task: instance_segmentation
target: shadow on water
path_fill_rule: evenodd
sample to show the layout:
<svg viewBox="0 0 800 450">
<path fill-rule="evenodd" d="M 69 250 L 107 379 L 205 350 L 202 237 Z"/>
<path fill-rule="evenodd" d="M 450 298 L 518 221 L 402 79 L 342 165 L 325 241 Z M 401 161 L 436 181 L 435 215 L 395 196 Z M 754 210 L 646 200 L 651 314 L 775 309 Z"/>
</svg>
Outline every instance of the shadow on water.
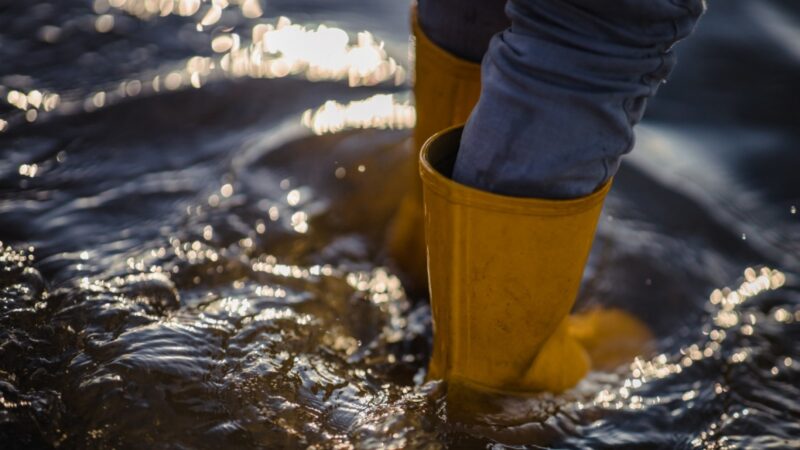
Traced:
<svg viewBox="0 0 800 450">
<path fill-rule="evenodd" d="M 800 9 L 786 1 L 712 3 L 694 39 L 682 45 L 681 64 L 658 98 L 606 205 L 578 305 L 618 306 L 642 318 L 658 334 L 657 350 L 612 371 L 594 371 L 572 392 L 511 402 L 476 422 L 454 421 L 439 383 L 423 383 L 432 333 L 426 299 L 409 298 L 383 255 L 383 234 L 407 183 L 398 169 L 410 159 L 405 6 L 379 2 L 337 4 L 335 12 L 319 2 L 232 2 L 214 23 L 213 2 L 177 2 L 169 14 L 146 17 L 148 2 L 100 1 L 1 5 L 0 52 L 7 63 L 0 70 L 0 240 L 0 440 L 3 448 L 385 448 L 722 448 L 799 446 L 800 293 L 798 286 L 800 184 L 797 180 L 797 120 L 791 100 L 796 89 Z M 252 44 L 251 31 L 289 30 L 311 47 L 342 37 L 293 29 L 279 14 L 299 22 L 352 31 L 370 28 L 386 45 L 364 35 L 325 49 L 351 62 L 334 67 L 320 65 L 313 54 L 298 54 L 293 63 Z M 365 98 L 380 103 L 380 117 L 363 114 Z"/>
</svg>

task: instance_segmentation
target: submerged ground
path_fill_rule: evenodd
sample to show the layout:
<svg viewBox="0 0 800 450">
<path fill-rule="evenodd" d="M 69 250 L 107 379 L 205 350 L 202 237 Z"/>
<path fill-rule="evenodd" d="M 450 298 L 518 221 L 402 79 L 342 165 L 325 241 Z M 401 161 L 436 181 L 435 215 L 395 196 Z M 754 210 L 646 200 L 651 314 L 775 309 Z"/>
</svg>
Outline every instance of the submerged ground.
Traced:
<svg viewBox="0 0 800 450">
<path fill-rule="evenodd" d="M 586 275 L 580 305 L 618 305 L 646 321 L 658 336 L 657 350 L 611 372 L 594 372 L 574 390 L 560 397 L 544 395 L 513 405 L 506 414 L 467 425 L 450 417 L 441 385 L 422 382 L 432 333 L 426 298 L 409 298 L 384 256 L 382 235 L 406 183 L 397 169 L 411 157 L 409 130 L 415 118 L 409 96 L 407 4 L 393 1 L 237 1 L 62 0 L 50 2 L 0 2 L 0 370 L 0 448 L 441 448 L 754 448 L 800 448 L 800 264 L 800 119 L 796 112 L 800 71 L 800 9 L 791 1 L 713 1 L 694 38 L 679 47 L 680 65 L 655 102 L 608 200 Z"/>
</svg>

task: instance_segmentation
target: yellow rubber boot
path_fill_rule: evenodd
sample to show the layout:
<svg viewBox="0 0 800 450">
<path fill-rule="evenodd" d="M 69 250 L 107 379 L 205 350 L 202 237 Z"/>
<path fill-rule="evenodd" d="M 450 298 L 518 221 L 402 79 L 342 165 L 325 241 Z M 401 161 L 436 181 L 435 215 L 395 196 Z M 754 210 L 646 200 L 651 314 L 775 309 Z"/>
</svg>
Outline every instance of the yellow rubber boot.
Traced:
<svg viewBox="0 0 800 450">
<path fill-rule="evenodd" d="M 461 135 L 461 127 L 444 130 L 426 142 L 421 152 L 420 167 L 423 185 L 429 280 L 434 330 L 434 348 L 428 378 L 447 380 L 449 384 L 480 390 L 514 394 L 538 391 L 560 392 L 574 386 L 590 369 L 589 354 L 570 332 L 569 315 L 576 297 L 604 199 L 610 187 L 608 182 L 590 196 L 569 200 L 555 200 L 509 197 L 478 190 L 455 182 L 450 177 Z"/>
<path fill-rule="evenodd" d="M 568 318 L 567 333 L 579 342 L 585 348 L 589 355 L 594 369 L 605 370 L 612 370 L 619 366 L 653 350 L 653 344 L 654 338 L 650 329 L 640 320 L 623 310 L 616 308 L 596 307 L 573 314 Z"/>
<path fill-rule="evenodd" d="M 465 122 L 477 101 L 480 93 L 480 65 L 454 56 L 436 45 L 421 31 L 414 12 L 412 22 L 416 45 L 415 71 L 416 75 L 414 89 L 417 119 L 414 134 L 414 148 L 419 149 L 424 142 L 435 133 L 451 126 Z M 424 288 L 426 281 L 425 245 L 423 223 L 422 190 L 418 174 L 418 158 L 414 157 L 407 168 L 410 184 L 409 191 L 401 203 L 390 227 L 387 246 L 390 256 L 415 286 Z"/>
</svg>

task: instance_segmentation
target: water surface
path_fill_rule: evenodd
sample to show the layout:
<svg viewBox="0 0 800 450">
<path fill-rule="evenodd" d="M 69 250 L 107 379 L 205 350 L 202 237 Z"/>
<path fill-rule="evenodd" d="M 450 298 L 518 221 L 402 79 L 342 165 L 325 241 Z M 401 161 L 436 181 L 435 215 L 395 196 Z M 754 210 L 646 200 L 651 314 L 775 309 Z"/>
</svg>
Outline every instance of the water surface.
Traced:
<svg viewBox="0 0 800 450">
<path fill-rule="evenodd" d="M 509 405 L 506 411 L 466 424 L 449 415 L 443 385 L 423 382 L 431 338 L 430 313 L 425 298 L 410 298 L 384 254 L 383 233 L 407 183 L 397 169 L 412 157 L 408 131 L 415 121 L 409 91 L 407 4 L 393 1 L 239 1 L 62 0 L 50 2 L 0 2 L 0 416 L 2 448 L 746 448 L 800 448 L 800 293 L 797 275 L 800 250 L 800 163 L 796 81 L 800 75 L 800 9 L 790 1 L 714 1 L 693 39 L 680 46 L 681 60 L 672 80 L 664 86 L 608 199 L 578 305 L 621 307 L 645 321 L 658 336 L 657 350 L 609 372 L 594 371 L 576 389 L 557 397 L 545 394 Z"/>
</svg>

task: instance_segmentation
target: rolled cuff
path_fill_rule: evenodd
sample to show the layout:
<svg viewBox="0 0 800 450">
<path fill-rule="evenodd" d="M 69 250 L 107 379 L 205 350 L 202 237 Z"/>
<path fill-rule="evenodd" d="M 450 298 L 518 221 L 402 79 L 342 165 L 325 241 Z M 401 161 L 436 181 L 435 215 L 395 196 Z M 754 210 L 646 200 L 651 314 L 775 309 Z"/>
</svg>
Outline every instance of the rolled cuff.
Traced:
<svg viewBox="0 0 800 450">
<path fill-rule="evenodd" d="M 641 120 L 647 102 L 674 67 L 675 57 L 671 49 L 674 43 L 691 32 L 704 6 L 702 0 L 621 0 L 599 1 L 510 0 L 505 10 L 513 22 L 511 27 L 493 38 L 482 66 L 482 90 L 480 100 L 466 125 L 453 176 L 456 181 L 491 192 L 522 197 L 573 198 L 588 195 L 615 174 L 621 157 L 630 151 L 634 142 L 633 126 Z"/>
</svg>

